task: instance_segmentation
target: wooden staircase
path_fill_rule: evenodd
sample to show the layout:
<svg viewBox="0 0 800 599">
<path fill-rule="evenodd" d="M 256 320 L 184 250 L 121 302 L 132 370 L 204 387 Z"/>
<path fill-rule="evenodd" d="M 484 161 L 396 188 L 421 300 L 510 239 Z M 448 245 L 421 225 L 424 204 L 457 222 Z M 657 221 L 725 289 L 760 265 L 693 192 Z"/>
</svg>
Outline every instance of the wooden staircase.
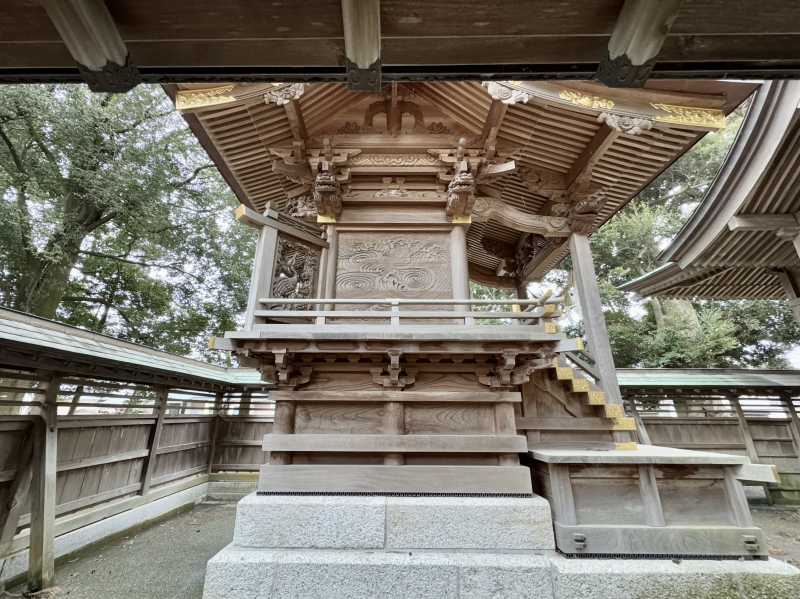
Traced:
<svg viewBox="0 0 800 599">
<path fill-rule="evenodd" d="M 522 415 L 517 418 L 517 429 L 527 436 L 529 446 L 544 445 L 550 446 L 559 445 L 574 447 L 598 447 L 612 449 L 635 449 L 635 419 L 626 416 L 622 405 L 608 403 L 605 393 L 594 383 L 567 363 L 563 357 L 556 357 L 549 368 L 537 370 L 529 383 L 523 386 Z M 621 442 L 620 437 L 629 438 Z"/>
</svg>

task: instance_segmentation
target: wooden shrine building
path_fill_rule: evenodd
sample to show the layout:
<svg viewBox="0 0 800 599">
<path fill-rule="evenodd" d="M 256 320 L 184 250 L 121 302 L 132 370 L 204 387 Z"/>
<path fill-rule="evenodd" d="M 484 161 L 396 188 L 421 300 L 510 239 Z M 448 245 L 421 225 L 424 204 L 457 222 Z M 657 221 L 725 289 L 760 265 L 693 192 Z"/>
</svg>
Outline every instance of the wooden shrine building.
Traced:
<svg viewBox="0 0 800 599">
<path fill-rule="evenodd" d="M 746 458 L 639 445 L 635 420 L 624 413 L 600 304 L 588 236 L 703 135 L 724 125 L 726 115 L 756 88 L 750 83 L 651 82 L 641 90 L 613 90 L 594 83 L 514 82 L 392 83 L 377 93 L 354 92 L 341 84 L 231 84 L 169 86 L 167 90 L 242 202 L 236 218 L 260 231 L 245 327 L 214 340 L 215 348 L 232 351 L 277 386 L 275 425 L 263 443 L 271 458 L 261 471 L 258 491 L 264 498 L 308 494 L 528 496 L 533 490 L 550 500 L 558 549 L 568 554 L 759 555 L 765 551 L 748 515 L 741 480 L 774 478 L 773 471 L 746 464 Z M 580 374 L 564 359 L 567 352 L 584 349 L 581 342 L 563 337 L 555 322 L 561 312 L 560 298 L 483 301 L 470 299 L 469 280 L 522 291 L 528 281 L 539 278 L 570 254 L 595 377 Z M 618 490 L 632 485 L 638 490 L 619 509 Z M 702 485 L 686 485 L 683 478 L 700 467 Z M 698 503 L 691 515 L 683 512 L 688 495 Z M 484 311 L 485 304 L 499 304 L 504 309 Z"/>
</svg>

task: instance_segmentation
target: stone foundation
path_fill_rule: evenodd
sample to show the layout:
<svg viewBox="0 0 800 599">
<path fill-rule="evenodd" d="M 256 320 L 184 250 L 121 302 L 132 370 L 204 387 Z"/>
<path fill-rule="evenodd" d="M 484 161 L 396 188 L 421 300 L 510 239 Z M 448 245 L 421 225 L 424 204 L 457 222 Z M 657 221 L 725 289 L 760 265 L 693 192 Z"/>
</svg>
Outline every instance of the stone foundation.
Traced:
<svg viewBox="0 0 800 599">
<path fill-rule="evenodd" d="M 700 560 L 628 560 L 568 559 L 555 553 L 550 506 L 544 498 L 464 497 L 311 496 L 265 495 L 250 494 L 239 503 L 233 543 L 208 562 L 204 599 L 299 598 L 351 599 L 386 598 L 477 599 L 481 598 L 558 599 L 658 599 L 678 596 L 696 598 L 762 598 L 793 599 L 800 595 L 800 571 L 779 561 Z"/>
</svg>

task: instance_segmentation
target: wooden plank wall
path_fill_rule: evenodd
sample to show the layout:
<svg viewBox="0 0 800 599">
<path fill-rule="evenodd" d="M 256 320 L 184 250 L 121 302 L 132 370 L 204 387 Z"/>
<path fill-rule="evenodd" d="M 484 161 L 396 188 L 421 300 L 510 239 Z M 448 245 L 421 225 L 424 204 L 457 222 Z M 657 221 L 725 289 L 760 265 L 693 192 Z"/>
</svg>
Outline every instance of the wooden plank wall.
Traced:
<svg viewBox="0 0 800 599">
<path fill-rule="evenodd" d="M 763 395 L 737 396 L 731 392 L 703 395 L 689 395 L 626 393 L 626 407 L 630 413 L 637 412 L 653 444 L 703 451 L 715 451 L 747 455 L 753 462 L 776 465 L 781 479 L 780 485 L 766 487 L 768 501 L 780 503 L 800 503 L 800 430 L 798 412 L 800 402 L 787 395 Z"/>
<path fill-rule="evenodd" d="M 267 392 L 247 389 L 216 393 L 87 379 L 66 378 L 60 380 L 56 401 L 57 410 L 56 523 L 90 506 L 97 509 L 124 498 L 157 499 L 171 488 L 179 488 L 200 474 L 231 471 L 256 471 L 266 458 L 261 446 L 264 433 L 271 431 L 274 408 Z M 35 374 L 0 368 L 0 558 L 26 546 L 13 536 L 30 526 L 29 464 L 34 423 L 41 418 L 45 386 Z"/>
</svg>

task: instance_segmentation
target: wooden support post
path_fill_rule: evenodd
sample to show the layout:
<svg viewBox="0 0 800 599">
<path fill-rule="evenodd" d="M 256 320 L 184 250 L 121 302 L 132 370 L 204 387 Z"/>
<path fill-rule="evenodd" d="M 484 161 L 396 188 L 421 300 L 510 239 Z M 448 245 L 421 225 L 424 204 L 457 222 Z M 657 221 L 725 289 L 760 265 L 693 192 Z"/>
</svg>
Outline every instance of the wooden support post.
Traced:
<svg viewBox="0 0 800 599">
<path fill-rule="evenodd" d="M 255 323 L 254 312 L 260 308 L 259 298 L 271 296 L 272 278 L 274 270 L 278 239 L 278 231 L 274 228 L 267 226 L 262 226 L 259 232 L 248 297 L 244 328 L 251 329 Z"/>
<path fill-rule="evenodd" d="M 565 526 L 569 526 L 577 524 L 577 517 L 573 493 L 570 476 L 570 465 L 552 464 L 549 465 L 550 483 L 550 491 L 551 505 L 555 514 L 555 518 L 558 523 Z"/>
<path fill-rule="evenodd" d="M 379 91 L 381 86 L 381 43 L 380 0 L 341 0 L 342 15 L 345 49 L 345 62 L 347 69 L 347 78 L 349 89 L 372 92 Z"/>
<path fill-rule="evenodd" d="M 41 417 L 34 425 L 33 460 L 33 472 L 30 492 L 31 502 L 30 507 L 31 513 L 28 582 L 29 590 L 35 592 L 52 586 L 54 581 L 54 550 L 58 432 L 57 409 L 57 399 L 60 383 L 59 376 L 48 379 Z"/>
<path fill-rule="evenodd" d="M 294 424 L 296 408 L 296 402 L 283 400 L 275 402 L 275 412 L 272 432 L 278 434 L 292 434 L 294 431 Z M 284 452 L 272 452 L 269 457 L 269 464 L 276 465 L 287 465 L 292 463 L 292 455 Z"/>
<path fill-rule="evenodd" d="M 596 76 L 598 80 L 611 87 L 642 87 L 649 77 L 658 55 L 681 5 L 682 0 L 626 0 L 615 25 L 605 56 L 600 63 Z"/>
<path fill-rule="evenodd" d="M 462 225 L 454 225 L 451 231 L 450 238 L 451 270 L 452 276 L 453 299 L 470 299 L 469 276 L 465 227 Z M 474 323 L 474 318 L 470 316 L 464 316 L 464 322 L 465 326 L 472 326 Z M 469 311 L 471 307 L 464 305 L 459 305 L 455 307 L 455 311 Z"/>
<path fill-rule="evenodd" d="M 221 423 L 221 418 L 220 411 L 224 398 L 224 391 L 217 391 L 215 395 L 214 411 L 213 418 L 211 422 L 210 442 L 207 472 L 209 474 L 213 473 L 218 436 Z"/>
<path fill-rule="evenodd" d="M 112 16 L 104 0 L 43 0 L 42 4 L 68 50 L 77 63 L 82 76 L 92 91 L 118 93 L 127 92 L 141 81 L 141 74 L 129 61 L 128 49 L 122 39 Z"/>
<path fill-rule="evenodd" d="M 639 481 L 640 491 L 644 508 L 645 517 L 647 525 L 662 527 L 666 525 L 654 467 L 649 465 L 639 465 Z"/>
<path fill-rule="evenodd" d="M 744 490 L 741 482 L 737 479 L 735 467 L 728 466 L 724 468 L 724 485 L 730 508 L 736 526 L 748 528 L 753 527 L 752 517 Z"/>
<path fill-rule="evenodd" d="M 573 266 L 574 279 L 589 349 L 595 362 L 595 366 L 600 378 L 598 383 L 605 394 L 607 403 L 623 405 L 604 315 L 588 237 L 584 234 L 574 233 L 570 236 L 569 243 Z M 613 432 L 614 441 L 621 443 L 630 442 L 630 434 L 623 432 Z"/>
<path fill-rule="evenodd" d="M 513 404 L 508 402 L 497 402 L 494 408 L 495 430 L 496 434 L 501 435 L 516 435 L 516 421 Z M 514 466 L 519 465 L 519 456 L 516 454 L 498 454 L 498 465 L 503 466 Z"/>
<path fill-rule="evenodd" d="M 384 434 L 405 434 L 405 411 L 403 402 L 385 402 L 384 407 L 383 430 Z M 388 453 L 384 455 L 383 461 L 385 465 L 403 465 L 405 461 L 402 453 Z"/>
<path fill-rule="evenodd" d="M 149 440 L 149 453 L 146 459 L 140 494 L 145 496 L 149 491 L 153 474 L 156 465 L 158 448 L 160 441 L 165 417 L 167 410 L 167 403 L 169 391 L 167 387 L 160 386 L 157 390 L 157 395 L 158 403 L 156 407 L 156 419 Z"/>
</svg>

